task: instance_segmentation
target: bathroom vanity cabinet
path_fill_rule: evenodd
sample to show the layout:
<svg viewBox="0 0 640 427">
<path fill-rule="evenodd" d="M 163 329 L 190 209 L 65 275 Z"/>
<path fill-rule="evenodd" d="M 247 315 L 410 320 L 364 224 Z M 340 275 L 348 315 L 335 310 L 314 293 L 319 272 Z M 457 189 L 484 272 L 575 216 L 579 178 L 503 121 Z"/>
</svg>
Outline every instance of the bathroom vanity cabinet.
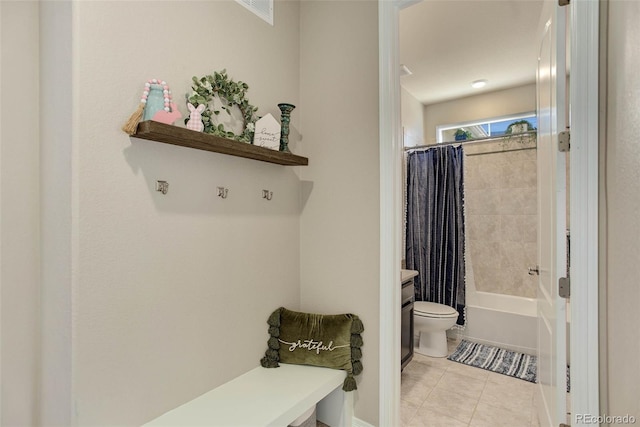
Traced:
<svg viewBox="0 0 640 427">
<path fill-rule="evenodd" d="M 414 352 L 414 308 L 415 294 L 413 277 L 417 276 L 418 272 L 413 270 L 401 270 L 401 320 L 401 371 L 405 368 L 408 363 L 412 360 Z"/>
</svg>

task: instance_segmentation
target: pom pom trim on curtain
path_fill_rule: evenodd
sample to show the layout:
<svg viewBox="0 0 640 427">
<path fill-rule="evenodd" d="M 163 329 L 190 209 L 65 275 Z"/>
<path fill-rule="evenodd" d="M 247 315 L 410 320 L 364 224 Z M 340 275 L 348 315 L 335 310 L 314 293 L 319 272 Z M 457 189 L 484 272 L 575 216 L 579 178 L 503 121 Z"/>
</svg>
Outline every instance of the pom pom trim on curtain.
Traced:
<svg viewBox="0 0 640 427">
<path fill-rule="evenodd" d="M 457 324 L 463 327 L 465 322 L 465 249 L 463 175 L 463 161 L 464 155 L 462 147 L 444 146 L 409 153 L 407 159 L 407 186 L 406 267 L 420 272 L 414 280 L 416 301 L 429 301 L 451 306 L 460 313 Z"/>
</svg>

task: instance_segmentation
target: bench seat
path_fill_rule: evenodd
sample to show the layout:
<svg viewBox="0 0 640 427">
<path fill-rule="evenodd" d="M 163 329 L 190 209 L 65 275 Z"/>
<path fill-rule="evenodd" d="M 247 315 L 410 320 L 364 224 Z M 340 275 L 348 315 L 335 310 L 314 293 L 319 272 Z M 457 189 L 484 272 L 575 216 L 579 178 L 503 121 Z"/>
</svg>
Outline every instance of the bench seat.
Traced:
<svg viewBox="0 0 640 427">
<path fill-rule="evenodd" d="M 318 407 L 318 419 L 329 423 L 333 427 L 350 426 L 352 414 L 352 393 L 345 393 L 341 389 L 345 376 L 345 371 L 310 366 L 281 364 L 279 368 L 268 368 L 258 367 L 174 409 L 149 422 L 144 426 L 182 426 L 259 427 L 264 426 L 285 427 L 311 407 L 329 395 L 324 405 Z M 326 421 L 322 419 L 324 413 Z"/>
</svg>

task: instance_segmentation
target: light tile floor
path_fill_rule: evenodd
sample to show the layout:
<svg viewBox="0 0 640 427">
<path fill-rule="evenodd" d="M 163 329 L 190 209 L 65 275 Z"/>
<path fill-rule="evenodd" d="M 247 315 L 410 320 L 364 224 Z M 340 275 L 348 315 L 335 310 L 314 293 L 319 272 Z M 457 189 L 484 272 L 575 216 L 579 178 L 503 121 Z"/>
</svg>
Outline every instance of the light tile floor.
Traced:
<svg viewBox="0 0 640 427">
<path fill-rule="evenodd" d="M 535 384 L 481 369 L 450 361 L 445 358 L 433 358 L 415 353 L 413 359 L 402 372 L 401 381 L 401 415 L 403 427 L 500 427 L 538 427 L 539 423 L 534 405 L 534 396 Z M 457 342 L 449 341 L 450 353 L 456 348 Z"/>
</svg>

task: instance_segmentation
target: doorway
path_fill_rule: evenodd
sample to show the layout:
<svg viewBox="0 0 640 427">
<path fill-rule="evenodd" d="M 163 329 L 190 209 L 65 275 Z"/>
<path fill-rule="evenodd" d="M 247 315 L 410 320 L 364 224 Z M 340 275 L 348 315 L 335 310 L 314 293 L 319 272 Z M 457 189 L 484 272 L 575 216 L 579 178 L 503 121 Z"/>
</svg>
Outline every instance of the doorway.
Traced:
<svg viewBox="0 0 640 427">
<path fill-rule="evenodd" d="M 538 50 L 537 33 L 543 2 L 453 2 L 431 1 L 419 3 L 400 11 L 400 63 L 413 73 L 401 76 L 402 118 L 407 146 L 419 140 L 417 150 L 433 150 L 434 145 L 454 144 L 463 146 L 464 177 L 466 270 L 466 328 L 456 334 L 469 342 L 536 355 L 537 349 L 535 308 L 538 277 L 527 274 L 527 268 L 537 264 L 536 130 L 536 62 Z M 502 421 L 515 425 L 536 425 L 533 398 L 535 388 L 532 384 L 462 368 L 437 361 L 417 359 L 413 365 L 427 377 L 421 384 L 412 384 L 416 376 L 403 375 L 401 402 L 403 421 L 412 422 L 410 415 L 425 418 L 426 409 L 414 410 L 416 400 L 425 408 L 449 393 L 447 400 L 455 405 L 436 405 L 434 411 L 451 422 L 479 422 L 486 414 L 501 413 Z M 467 134 L 464 142 L 453 141 L 454 132 Z M 513 131 L 513 125 L 522 122 L 528 129 Z M 450 388 L 451 383 L 465 383 L 464 387 Z M 497 388 L 512 391 L 502 397 Z M 503 322 L 503 313 L 509 313 L 509 321 Z M 530 129 L 532 134 L 516 137 Z M 425 400 L 415 398 L 426 394 Z M 423 138 L 416 137 L 422 131 Z"/>
<path fill-rule="evenodd" d="M 598 5 L 594 2 L 576 2 L 571 12 L 574 17 L 573 40 L 582 40 L 578 47 L 572 50 L 572 64 L 583 63 L 585 68 L 577 68 L 572 77 L 572 97 L 574 133 L 577 131 L 585 138 L 579 142 L 586 150 L 571 157 L 572 186 L 571 191 L 573 238 L 572 250 L 574 254 L 571 269 L 575 281 L 577 275 L 584 280 L 585 286 L 573 294 L 574 307 L 571 314 L 573 324 L 578 326 L 571 331 L 573 354 L 580 352 L 582 360 L 571 364 L 577 379 L 573 386 L 578 388 L 578 381 L 585 386 L 572 395 L 574 412 L 598 413 L 598 376 L 597 337 L 597 324 L 597 319 L 588 319 L 587 311 L 597 307 L 597 231 L 593 227 L 593 217 L 597 218 L 597 196 L 597 168 L 588 168 L 597 163 L 597 102 L 588 103 L 587 99 L 597 99 Z M 401 253 L 401 197 L 398 193 L 401 167 L 401 139 L 399 70 L 392 64 L 399 64 L 398 46 L 399 14 L 402 8 L 411 5 L 414 1 L 379 2 L 380 42 L 380 75 L 381 232 L 382 251 L 381 276 L 381 357 L 380 418 L 381 424 L 395 425 L 399 424 L 399 375 L 390 367 L 399 365 L 399 358 L 389 344 L 399 339 L 399 326 L 394 309 L 400 301 L 394 290 L 395 279 L 399 274 L 397 260 Z M 575 206 L 584 207 L 584 211 L 576 211 Z M 584 322 L 578 325 L 575 319 L 580 319 Z M 595 132 L 586 133 L 587 128 Z"/>
</svg>

